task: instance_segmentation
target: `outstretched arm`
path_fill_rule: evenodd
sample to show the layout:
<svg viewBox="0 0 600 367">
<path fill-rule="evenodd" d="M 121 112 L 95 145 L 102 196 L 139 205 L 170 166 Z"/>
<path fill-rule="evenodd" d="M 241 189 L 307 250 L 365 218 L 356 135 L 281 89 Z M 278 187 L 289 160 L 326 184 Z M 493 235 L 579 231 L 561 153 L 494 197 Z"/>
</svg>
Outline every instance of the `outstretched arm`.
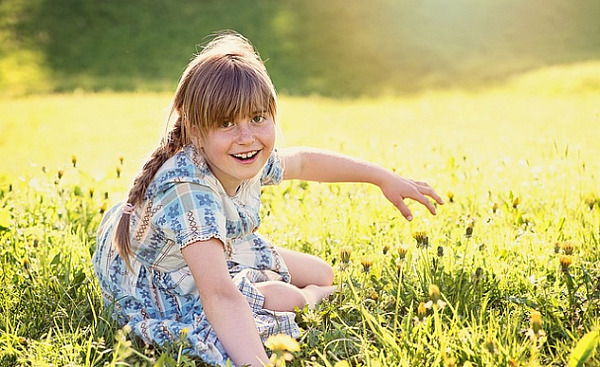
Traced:
<svg viewBox="0 0 600 367">
<path fill-rule="evenodd" d="M 270 363 L 259 336 L 249 305 L 244 297 L 232 281 L 228 272 L 223 251 L 223 244 L 217 239 L 210 240 L 193 243 L 182 250 L 182 255 L 189 266 L 199 291 L 200 298 L 207 318 L 231 359 L 238 366 L 247 364 L 251 366 L 263 366 Z"/>
<path fill-rule="evenodd" d="M 370 183 L 378 186 L 389 201 L 398 208 L 406 219 L 412 220 L 412 214 L 404 202 L 404 198 L 410 198 L 426 206 L 431 213 L 435 215 L 435 207 L 425 196 L 432 197 L 438 204 L 443 204 L 443 200 L 427 183 L 404 178 L 376 164 L 352 157 L 324 150 L 300 147 L 302 148 L 285 148 L 280 150 L 284 168 L 284 179 L 298 179 L 310 181 L 329 182 L 355 182 Z"/>
</svg>

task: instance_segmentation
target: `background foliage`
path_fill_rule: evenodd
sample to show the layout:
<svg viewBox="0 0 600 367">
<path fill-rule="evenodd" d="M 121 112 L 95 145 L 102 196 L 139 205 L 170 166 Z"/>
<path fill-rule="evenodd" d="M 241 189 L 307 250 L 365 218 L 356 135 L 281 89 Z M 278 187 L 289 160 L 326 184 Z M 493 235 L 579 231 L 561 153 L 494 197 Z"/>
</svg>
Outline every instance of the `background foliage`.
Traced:
<svg viewBox="0 0 600 367">
<path fill-rule="evenodd" d="M 188 60 L 209 33 L 224 29 L 235 29 L 250 38 L 261 53 L 278 88 L 288 94 L 316 94 L 336 96 L 372 95 L 406 93 L 433 87 L 473 87 L 504 80 L 511 75 L 544 66 L 586 61 L 600 57 L 600 3 L 592 0 L 569 2 L 557 0 L 501 0 L 485 1 L 459 0 L 389 1 L 296 0 L 286 1 L 260 0 L 249 2 L 242 0 L 181 0 L 177 1 L 143 0 L 122 1 L 112 0 L 3 0 L 0 4 L 0 87 L 4 93 L 19 94 L 38 91 L 105 90 L 171 90 Z"/>
</svg>

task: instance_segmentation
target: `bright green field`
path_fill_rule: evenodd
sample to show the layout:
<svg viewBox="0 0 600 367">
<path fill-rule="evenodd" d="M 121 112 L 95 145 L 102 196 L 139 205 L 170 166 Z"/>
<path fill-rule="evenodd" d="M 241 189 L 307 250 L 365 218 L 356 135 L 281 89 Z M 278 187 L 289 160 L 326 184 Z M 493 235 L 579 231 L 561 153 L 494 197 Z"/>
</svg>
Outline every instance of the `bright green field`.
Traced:
<svg viewBox="0 0 600 367">
<path fill-rule="evenodd" d="M 596 349 L 586 365 L 599 366 L 598 339 L 600 308 L 600 159 L 600 64 L 591 63 L 533 73 L 498 88 L 472 93 L 447 91 L 377 100 L 335 100 L 316 98 L 280 98 L 280 123 L 285 145 L 307 145 L 328 148 L 375 161 L 405 176 L 429 182 L 447 201 L 434 218 L 414 203 L 415 220 L 408 224 L 373 186 L 290 182 L 264 190 L 263 231 L 277 244 L 319 255 L 335 266 L 342 291 L 315 311 L 298 314 L 304 333 L 291 365 L 332 365 L 343 359 L 353 365 L 382 366 L 504 366 L 566 365 Z M 0 156 L 0 322 L 0 366 L 110 365 L 168 363 L 170 354 L 130 344 L 103 312 L 90 260 L 102 206 L 119 201 L 165 127 L 162 122 L 171 96 L 163 94 L 105 94 L 36 96 L 0 100 Z M 417 317 L 419 304 L 430 301 L 429 287 L 437 284 L 446 307 L 427 309 L 423 319 Z M 542 314 L 542 330 L 534 334 L 530 318 L 535 309 Z M 351 250 L 350 263 L 344 266 L 340 258 L 341 249 Z M 428 237 L 428 246 L 417 246 L 414 232 Z M 406 258 L 400 259 L 398 248 L 408 246 Z M 191 360 L 180 356 L 178 365 L 193 365 Z"/>
</svg>

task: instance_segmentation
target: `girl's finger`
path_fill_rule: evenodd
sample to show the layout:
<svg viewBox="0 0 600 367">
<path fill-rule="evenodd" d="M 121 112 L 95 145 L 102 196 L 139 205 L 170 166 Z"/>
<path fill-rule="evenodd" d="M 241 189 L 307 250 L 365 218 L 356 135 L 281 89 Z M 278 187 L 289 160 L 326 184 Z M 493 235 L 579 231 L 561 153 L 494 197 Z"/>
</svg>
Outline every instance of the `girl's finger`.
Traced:
<svg viewBox="0 0 600 367">
<path fill-rule="evenodd" d="M 425 196 L 420 193 L 419 194 L 414 196 L 413 199 L 422 204 L 428 209 L 431 214 L 436 215 L 436 211 L 435 208 L 431 202 Z"/>
<path fill-rule="evenodd" d="M 395 202 L 394 204 L 401 213 L 408 221 L 412 221 L 413 218 L 410 209 L 407 207 L 402 198 L 401 199 Z"/>
</svg>

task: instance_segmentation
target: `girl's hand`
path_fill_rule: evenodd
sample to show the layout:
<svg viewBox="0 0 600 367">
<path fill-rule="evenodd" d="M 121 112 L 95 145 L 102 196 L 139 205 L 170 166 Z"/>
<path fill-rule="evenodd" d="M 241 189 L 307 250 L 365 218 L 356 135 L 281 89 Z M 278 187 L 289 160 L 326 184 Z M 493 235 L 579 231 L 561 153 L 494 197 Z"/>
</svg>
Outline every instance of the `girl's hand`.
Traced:
<svg viewBox="0 0 600 367">
<path fill-rule="evenodd" d="M 399 209 L 403 216 L 410 222 L 413 218 L 411 212 L 404 201 L 405 198 L 410 198 L 424 205 L 429 210 L 431 214 L 435 215 L 436 211 L 433 204 L 426 196 L 433 198 L 440 205 L 445 204 L 441 198 L 430 185 L 425 182 L 406 179 L 394 173 L 391 173 L 392 176 L 379 185 L 384 195 L 395 207 Z"/>
</svg>

